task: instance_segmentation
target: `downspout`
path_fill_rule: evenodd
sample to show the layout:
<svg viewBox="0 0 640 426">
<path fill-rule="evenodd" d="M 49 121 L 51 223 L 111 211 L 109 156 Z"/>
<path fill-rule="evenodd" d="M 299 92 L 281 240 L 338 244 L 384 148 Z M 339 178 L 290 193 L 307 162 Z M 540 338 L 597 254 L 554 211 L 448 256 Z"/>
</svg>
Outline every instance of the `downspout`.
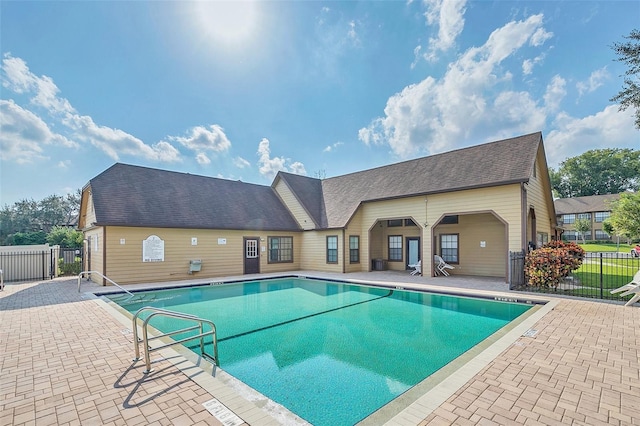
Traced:
<svg viewBox="0 0 640 426">
<path fill-rule="evenodd" d="M 345 250 L 346 244 L 345 237 L 346 231 L 344 227 L 342 230 L 343 250 L 342 272 L 342 274 L 346 273 L 346 248 Z"/>
<path fill-rule="evenodd" d="M 527 182 L 523 182 L 521 185 L 521 250 L 526 250 L 527 245 L 526 241 L 527 241 L 526 231 L 527 233 L 527 218 L 528 212 L 527 205 L 528 207 L 527 196 L 527 190 L 526 188 Z"/>
<path fill-rule="evenodd" d="M 102 269 L 104 277 L 103 278 L 103 286 L 107 286 L 105 277 L 107 276 L 106 264 L 107 266 L 107 254 L 106 250 L 107 244 L 106 245 L 107 235 L 107 228 L 105 225 L 103 228 L 103 245 L 102 243 L 103 249 L 103 262 Z"/>
</svg>

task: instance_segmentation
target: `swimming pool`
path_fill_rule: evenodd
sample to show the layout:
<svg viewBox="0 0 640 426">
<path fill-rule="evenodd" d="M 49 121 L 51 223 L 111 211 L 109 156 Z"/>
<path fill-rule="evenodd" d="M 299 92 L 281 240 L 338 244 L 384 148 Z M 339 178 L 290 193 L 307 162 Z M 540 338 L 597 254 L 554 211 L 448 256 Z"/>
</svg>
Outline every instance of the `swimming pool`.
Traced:
<svg viewBox="0 0 640 426">
<path fill-rule="evenodd" d="M 300 278 L 282 278 L 145 292 L 141 301 L 131 300 L 122 304 L 123 296 L 110 296 L 132 314 L 143 306 L 152 306 L 195 315 L 212 320 L 217 326 L 220 363 L 222 369 L 316 426 L 331 425 L 353 425 L 411 388 L 528 310 L 531 305 L 472 298 Z M 183 325 L 166 318 L 154 318 L 151 325 L 164 332 L 180 329 Z"/>
</svg>

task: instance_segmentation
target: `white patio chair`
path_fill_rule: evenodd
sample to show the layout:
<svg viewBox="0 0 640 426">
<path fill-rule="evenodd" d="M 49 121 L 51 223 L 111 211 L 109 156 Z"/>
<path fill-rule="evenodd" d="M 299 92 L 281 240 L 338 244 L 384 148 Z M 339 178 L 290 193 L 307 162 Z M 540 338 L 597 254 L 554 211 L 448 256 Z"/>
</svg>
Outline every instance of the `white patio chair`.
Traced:
<svg viewBox="0 0 640 426">
<path fill-rule="evenodd" d="M 625 306 L 629 306 L 636 302 L 636 301 L 640 299 L 640 270 L 638 270 L 630 282 L 620 287 L 610 291 L 611 294 L 620 293 L 620 296 L 626 296 L 631 294 L 635 294 L 626 304 L 625 302 Z"/>
<path fill-rule="evenodd" d="M 410 267 L 415 269 L 410 273 L 410 275 L 414 275 L 418 274 L 420 275 L 422 274 L 421 265 L 421 260 L 417 260 L 419 261 L 417 263 L 408 265 Z"/>
<path fill-rule="evenodd" d="M 448 276 L 450 275 L 447 269 L 455 269 L 455 268 L 447 263 L 446 263 L 442 257 L 438 255 L 434 255 L 434 257 L 436 264 L 435 268 L 437 276 L 439 274 L 440 274 L 444 276 Z"/>
</svg>

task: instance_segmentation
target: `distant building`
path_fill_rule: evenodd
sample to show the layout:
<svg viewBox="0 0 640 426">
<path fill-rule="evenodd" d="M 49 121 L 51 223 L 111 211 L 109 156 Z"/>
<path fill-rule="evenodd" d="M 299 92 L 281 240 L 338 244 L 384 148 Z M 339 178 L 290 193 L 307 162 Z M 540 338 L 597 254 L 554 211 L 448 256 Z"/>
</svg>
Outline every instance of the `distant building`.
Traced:
<svg viewBox="0 0 640 426">
<path fill-rule="evenodd" d="M 590 230 L 584 233 L 584 240 L 591 240 L 606 241 L 611 240 L 611 236 L 603 230 L 603 222 L 611 215 L 611 203 L 618 200 L 621 194 L 607 194 L 605 195 L 599 195 L 557 199 L 554 202 L 558 225 L 564 229 L 561 238 L 568 241 L 578 241 L 582 240 L 582 235 L 576 231 L 574 226 L 576 219 L 583 218 L 588 219 L 591 223 Z"/>
</svg>

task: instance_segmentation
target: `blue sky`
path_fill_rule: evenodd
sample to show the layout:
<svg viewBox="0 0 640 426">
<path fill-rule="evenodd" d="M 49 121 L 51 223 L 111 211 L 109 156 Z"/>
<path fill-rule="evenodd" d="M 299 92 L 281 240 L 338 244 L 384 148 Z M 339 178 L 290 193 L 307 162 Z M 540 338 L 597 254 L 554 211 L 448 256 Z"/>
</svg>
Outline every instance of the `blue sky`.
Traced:
<svg viewBox="0 0 640 426">
<path fill-rule="evenodd" d="M 84 186 L 90 179 L 117 162 L 268 185 L 279 170 L 313 176 L 329 177 L 542 130 L 550 167 L 593 148 L 640 148 L 640 133 L 633 125 L 633 109 L 622 112 L 609 99 L 620 91 L 626 66 L 618 62 L 611 46 L 640 25 L 640 1 L 499 1 L 431 0 L 402 2 L 281 1 L 259 2 L 136 2 L 0 1 L 1 94 L 0 99 L 0 205 L 71 192 Z"/>
</svg>

